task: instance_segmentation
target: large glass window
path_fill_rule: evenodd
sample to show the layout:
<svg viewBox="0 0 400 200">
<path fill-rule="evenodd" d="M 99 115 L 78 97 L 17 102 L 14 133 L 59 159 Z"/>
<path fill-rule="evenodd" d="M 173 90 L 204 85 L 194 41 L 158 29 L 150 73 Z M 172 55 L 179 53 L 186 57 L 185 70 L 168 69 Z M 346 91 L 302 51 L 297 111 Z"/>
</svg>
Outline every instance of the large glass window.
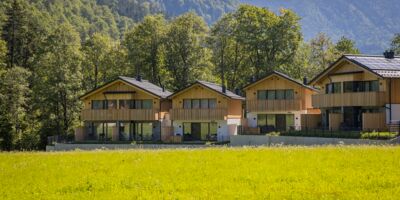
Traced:
<svg viewBox="0 0 400 200">
<path fill-rule="evenodd" d="M 192 134 L 191 133 L 191 123 L 186 122 L 184 123 L 183 124 L 183 134 L 188 135 Z"/>
<path fill-rule="evenodd" d="M 153 128 L 152 123 L 142 123 L 142 140 L 152 140 L 152 130 Z"/>
<path fill-rule="evenodd" d="M 275 90 L 268 90 L 267 93 L 267 98 L 268 100 L 272 100 L 276 99 L 276 94 Z"/>
<path fill-rule="evenodd" d="M 107 108 L 110 109 L 117 109 L 117 100 L 107 100 Z"/>
<path fill-rule="evenodd" d="M 103 100 L 92 100 L 92 109 L 105 109 L 105 101 Z"/>
<path fill-rule="evenodd" d="M 257 99 L 261 100 L 265 100 L 267 97 L 267 91 L 265 90 L 261 90 L 257 91 Z"/>
<path fill-rule="evenodd" d="M 218 128 L 218 124 L 215 122 L 211 122 L 210 125 L 210 134 L 213 135 L 217 135 Z"/>
<path fill-rule="evenodd" d="M 151 101 L 153 100 L 143 100 L 142 103 L 142 108 L 145 109 L 152 109 L 153 102 Z"/>
<path fill-rule="evenodd" d="M 276 115 L 274 114 L 270 114 L 266 115 L 267 126 L 271 126 L 275 127 L 276 123 Z"/>
<path fill-rule="evenodd" d="M 207 104 L 209 104 L 208 99 L 201 99 L 201 108 L 208 108 L 209 105 Z"/>
<path fill-rule="evenodd" d="M 264 114 L 258 114 L 257 117 L 257 125 L 259 126 L 263 126 L 267 125 L 266 119 L 266 115 Z"/>
<path fill-rule="evenodd" d="M 294 91 L 292 90 L 285 90 L 285 99 L 294 99 Z"/>
<path fill-rule="evenodd" d="M 216 108 L 216 99 L 209 99 L 209 108 L 214 109 L 212 108 Z"/>
<path fill-rule="evenodd" d="M 286 126 L 287 126 L 286 128 L 287 130 L 291 128 L 292 127 L 294 127 L 294 115 L 292 114 L 287 114 L 286 117 Z"/>
<path fill-rule="evenodd" d="M 336 82 L 332 83 L 326 84 L 326 92 L 327 94 L 334 93 L 341 93 L 341 83 L 339 82 Z"/>
<path fill-rule="evenodd" d="M 142 109 L 142 100 L 135 100 L 135 107 L 134 105 L 135 109 Z"/>
<path fill-rule="evenodd" d="M 184 99 L 183 102 L 183 108 L 186 109 L 191 109 L 191 100 L 189 99 Z"/>
<path fill-rule="evenodd" d="M 193 99 L 192 102 L 192 109 L 196 109 L 200 108 L 200 100 L 198 99 Z"/>
<path fill-rule="evenodd" d="M 120 140 L 124 141 L 131 140 L 131 134 L 132 134 L 131 132 L 132 128 L 131 128 L 132 126 L 130 122 L 121 122 L 119 126 L 119 136 Z"/>
<path fill-rule="evenodd" d="M 276 99 L 280 100 L 285 99 L 285 90 L 276 90 Z"/>
<path fill-rule="evenodd" d="M 379 81 L 348 81 L 343 83 L 344 87 L 344 92 L 362 92 L 375 91 L 379 91 Z"/>
<path fill-rule="evenodd" d="M 201 140 L 206 140 L 209 133 L 209 123 L 201 123 Z"/>
</svg>

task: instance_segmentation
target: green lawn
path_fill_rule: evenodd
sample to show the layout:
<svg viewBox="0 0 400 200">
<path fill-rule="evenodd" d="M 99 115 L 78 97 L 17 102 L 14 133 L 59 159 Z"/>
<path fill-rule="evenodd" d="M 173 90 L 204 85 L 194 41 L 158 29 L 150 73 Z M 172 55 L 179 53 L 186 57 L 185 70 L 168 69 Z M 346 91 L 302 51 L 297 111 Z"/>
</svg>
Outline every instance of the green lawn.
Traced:
<svg viewBox="0 0 400 200">
<path fill-rule="evenodd" d="M 183 150 L 148 150 L 81 152 L 51 153 L 0 153 L 0 199 L 398 199 L 400 195 L 400 147 L 390 147 L 367 146 L 363 147 L 287 147 L 265 148 L 226 148 Z"/>
</svg>

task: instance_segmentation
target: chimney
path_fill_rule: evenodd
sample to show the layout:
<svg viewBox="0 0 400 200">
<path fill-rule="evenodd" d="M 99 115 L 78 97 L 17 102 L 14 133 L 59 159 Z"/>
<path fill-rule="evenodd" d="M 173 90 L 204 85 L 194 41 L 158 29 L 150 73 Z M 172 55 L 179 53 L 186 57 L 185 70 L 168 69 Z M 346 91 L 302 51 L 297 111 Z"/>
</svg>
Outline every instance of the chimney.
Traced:
<svg viewBox="0 0 400 200">
<path fill-rule="evenodd" d="M 225 93 L 226 93 L 226 86 L 224 85 L 222 85 L 222 92 Z"/>
<path fill-rule="evenodd" d="M 385 51 L 383 54 L 385 58 L 389 59 L 393 59 L 394 57 L 394 51 L 392 50 L 388 50 L 390 51 Z"/>
<path fill-rule="evenodd" d="M 307 77 L 303 77 L 303 84 L 305 85 L 309 84 L 308 83 Z"/>
<path fill-rule="evenodd" d="M 142 79 L 141 75 L 137 75 L 136 80 L 138 81 L 142 81 Z"/>
<path fill-rule="evenodd" d="M 240 95 L 240 89 L 238 88 L 235 89 L 235 94 L 238 95 Z"/>
</svg>

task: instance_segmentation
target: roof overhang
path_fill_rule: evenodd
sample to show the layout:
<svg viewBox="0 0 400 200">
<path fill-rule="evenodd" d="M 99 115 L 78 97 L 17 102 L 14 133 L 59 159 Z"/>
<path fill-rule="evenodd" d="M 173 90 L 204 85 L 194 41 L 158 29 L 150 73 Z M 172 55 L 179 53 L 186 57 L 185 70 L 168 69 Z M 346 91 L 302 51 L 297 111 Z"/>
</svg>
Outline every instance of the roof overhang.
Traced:
<svg viewBox="0 0 400 200">
<path fill-rule="evenodd" d="M 217 94 L 231 99 L 244 100 L 244 98 L 233 98 L 221 92 L 216 91 L 215 89 L 211 88 L 206 85 L 201 83 L 201 82 L 196 81 L 190 85 L 174 93 L 167 97 L 167 98 L 171 99 L 177 96 L 178 95 L 183 93 L 189 90 L 195 86 L 201 86 L 206 88 L 216 93 Z"/>
<path fill-rule="evenodd" d="M 106 83 L 101 86 L 90 91 L 79 97 L 81 100 L 85 99 L 90 96 L 99 92 L 99 91 L 104 89 L 118 82 L 121 82 L 135 89 L 145 93 L 156 98 L 158 98 L 160 99 L 161 97 L 137 86 L 126 81 L 120 78 L 118 78 L 116 79 Z M 131 93 L 133 92 L 125 91 L 112 91 L 108 92 L 104 92 L 104 94 L 108 94 L 125 93 Z"/>
<path fill-rule="evenodd" d="M 364 65 L 363 64 L 353 60 L 348 59 L 344 54 L 327 68 L 312 79 L 309 83 L 309 85 L 313 85 L 324 77 L 330 72 L 341 64 L 346 61 L 354 65 L 366 70 L 374 75 L 379 76 L 377 77 L 383 78 L 382 76 Z M 353 73 L 361 73 L 361 71 L 353 71 L 355 72 L 350 72 Z M 339 75 L 339 73 L 335 74 L 332 75 Z"/>
<path fill-rule="evenodd" d="M 275 71 L 273 71 L 262 78 L 254 82 L 248 84 L 243 87 L 243 90 L 246 90 L 248 88 L 258 84 L 271 77 L 275 75 L 280 77 L 284 79 L 294 83 L 300 86 L 313 91 L 318 91 L 318 89 L 311 87 L 312 86 L 308 87 L 306 86 L 293 79 L 283 75 L 282 74 Z"/>
</svg>

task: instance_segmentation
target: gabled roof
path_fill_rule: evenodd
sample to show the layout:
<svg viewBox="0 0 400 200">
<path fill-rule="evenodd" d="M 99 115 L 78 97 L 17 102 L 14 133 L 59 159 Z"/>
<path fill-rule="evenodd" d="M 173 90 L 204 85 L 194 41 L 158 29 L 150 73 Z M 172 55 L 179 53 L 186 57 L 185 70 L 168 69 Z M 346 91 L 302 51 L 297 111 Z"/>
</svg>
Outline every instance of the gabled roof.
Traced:
<svg viewBox="0 0 400 200">
<path fill-rule="evenodd" d="M 187 90 L 193 86 L 197 84 L 201 85 L 218 93 L 221 95 L 228 97 L 232 99 L 244 100 L 245 98 L 234 93 L 228 90 L 226 90 L 225 94 L 222 90 L 222 86 L 218 84 L 212 83 L 210 82 L 197 80 L 197 81 L 187 87 L 184 88 L 174 93 L 167 98 L 171 98 Z"/>
<path fill-rule="evenodd" d="M 312 83 L 319 79 L 322 76 L 331 70 L 339 63 L 344 60 L 348 60 L 347 61 L 365 69 L 378 76 L 384 78 L 396 78 L 400 77 L 400 57 L 396 56 L 391 59 L 386 58 L 382 55 L 361 55 L 345 54 L 338 59 L 326 69 L 311 80 L 310 83 Z"/>
<path fill-rule="evenodd" d="M 263 81 L 269 77 L 273 75 L 276 75 L 288 80 L 301 86 L 311 90 L 318 91 L 316 88 L 312 87 L 301 82 L 292 78 L 289 76 L 281 72 L 277 71 L 272 71 L 260 79 L 254 82 L 248 84 L 243 87 L 243 89 L 245 89 L 251 86 L 259 83 Z"/>
<path fill-rule="evenodd" d="M 104 87 L 113 83 L 116 81 L 122 81 L 127 84 L 138 88 L 143 90 L 144 91 L 160 98 L 166 98 L 170 95 L 172 94 L 172 93 L 166 90 L 164 90 L 160 87 L 152 83 L 147 80 L 141 79 L 143 80 L 139 81 L 135 78 L 122 76 L 119 76 L 118 78 L 114 80 L 104 84 L 86 93 L 80 97 L 81 99 Z"/>
</svg>

